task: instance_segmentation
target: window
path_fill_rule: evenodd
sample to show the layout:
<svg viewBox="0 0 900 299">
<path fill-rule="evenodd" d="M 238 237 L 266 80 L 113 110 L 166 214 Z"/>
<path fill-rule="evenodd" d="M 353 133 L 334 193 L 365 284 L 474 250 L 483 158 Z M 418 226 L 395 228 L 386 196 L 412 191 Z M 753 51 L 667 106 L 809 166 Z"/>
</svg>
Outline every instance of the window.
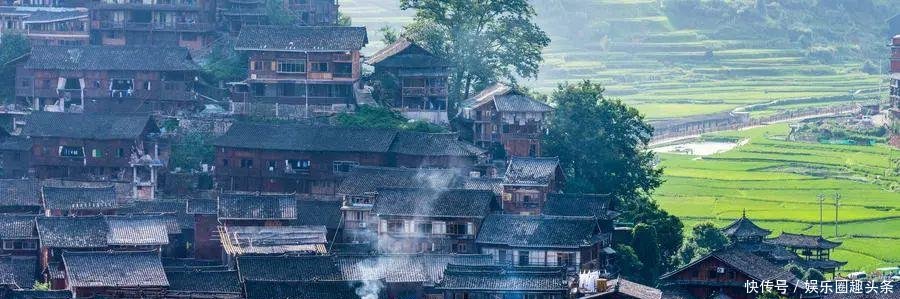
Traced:
<svg viewBox="0 0 900 299">
<path fill-rule="evenodd" d="M 466 223 L 448 223 L 447 226 L 447 234 L 462 235 L 468 234 L 467 233 L 467 227 Z"/>
<path fill-rule="evenodd" d="M 116 157 L 120 158 L 124 157 L 125 153 L 125 152 L 124 148 L 117 148 L 116 151 Z"/>
<path fill-rule="evenodd" d="M 278 61 L 278 68 L 277 72 L 282 73 L 306 73 L 306 61 L 300 60 L 296 60 L 292 61 Z"/>
<path fill-rule="evenodd" d="M 416 225 L 416 232 L 422 234 L 428 234 L 432 233 L 432 226 L 431 222 L 418 222 Z"/>
<path fill-rule="evenodd" d="M 311 64 L 312 70 L 312 71 L 317 72 L 328 72 L 329 70 L 328 63 L 326 62 L 315 62 Z"/>
<path fill-rule="evenodd" d="M 146 90 L 151 90 L 151 82 L 149 81 L 145 81 L 143 84 L 143 89 Z"/>
<path fill-rule="evenodd" d="M 351 171 L 354 167 L 359 165 L 359 163 L 354 161 L 334 161 L 333 164 L 333 172 L 347 172 Z"/>
<path fill-rule="evenodd" d="M 59 155 L 62 157 L 84 157 L 84 150 L 82 147 L 62 146 L 61 146 L 59 151 Z"/>
<path fill-rule="evenodd" d="M 454 243 L 453 245 L 452 243 L 451 249 L 453 253 L 466 253 L 468 249 L 468 246 L 464 243 Z"/>
<path fill-rule="evenodd" d="M 334 66 L 335 67 L 334 76 L 337 77 L 348 78 L 352 76 L 352 63 L 335 63 Z"/>
<path fill-rule="evenodd" d="M 253 65 L 252 66 L 254 70 L 269 70 L 269 65 L 271 64 L 267 61 L 263 61 L 255 60 L 257 61 L 253 61 Z"/>
<path fill-rule="evenodd" d="M 112 79 L 110 89 L 113 90 L 132 90 L 133 88 L 133 80 L 131 79 Z"/>
<path fill-rule="evenodd" d="M 92 152 L 92 157 L 96 158 L 100 158 L 104 156 L 103 155 L 102 150 L 98 149 L 93 149 Z"/>
<path fill-rule="evenodd" d="M 310 160 L 297 159 L 293 159 L 291 160 L 287 160 L 287 163 L 290 168 L 290 170 L 295 171 L 307 171 L 309 170 L 311 165 Z"/>
<path fill-rule="evenodd" d="M 574 255 L 573 253 L 565 252 L 559 252 L 556 254 L 557 260 L 557 265 L 563 266 L 567 266 L 575 264 L 574 263 Z"/>
<path fill-rule="evenodd" d="M 509 258 L 508 253 L 505 249 L 499 249 L 497 254 L 498 256 L 498 260 L 500 264 L 505 264 L 509 262 Z"/>
<path fill-rule="evenodd" d="M 35 240 L 4 240 L 3 243 L 3 249 L 8 250 L 31 250 L 37 248 Z"/>
<path fill-rule="evenodd" d="M 240 166 L 242 168 L 253 168 L 253 160 L 251 159 L 241 159 Z"/>
<path fill-rule="evenodd" d="M 275 169 L 277 165 L 277 161 L 273 160 L 269 160 L 268 162 L 267 160 L 267 167 L 268 171 L 273 172 L 274 172 Z"/>
<path fill-rule="evenodd" d="M 223 159 L 222 162 L 223 166 L 227 167 L 228 165 L 229 167 L 229 160 L 227 159 Z"/>
<path fill-rule="evenodd" d="M 265 91 L 266 89 L 264 84 L 251 84 L 251 87 L 253 96 L 265 96 Z"/>
<path fill-rule="evenodd" d="M 526 266 L 529 265 L 529 252 L 527 251 L 519 251 L 518 261 L 518 265 L 522 266 Z"/>
<path fill-rule="evenodd" d="M 403 232 L 403 222 L 398 220 L 387 221 L 387 231 L 390 232 L 395 233 L 399 233 Z"/>
</svg>

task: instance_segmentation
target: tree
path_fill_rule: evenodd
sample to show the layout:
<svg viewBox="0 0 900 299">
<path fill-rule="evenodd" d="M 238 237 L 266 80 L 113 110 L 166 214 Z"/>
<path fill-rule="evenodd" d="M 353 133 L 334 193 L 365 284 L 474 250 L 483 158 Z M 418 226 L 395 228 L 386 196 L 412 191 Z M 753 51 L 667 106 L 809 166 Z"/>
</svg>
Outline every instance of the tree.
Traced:
<svg viewBox="0 0 900 299">
<path fill-rule="evenodd" d="M 639 280 L 642 278 L 637 275 L 643 267 L 643 265 L 636 254 L 634 250 L 631 246 L 619 244 L 615 248 L 617 254 L 615 262 L 617 270 L 619 271 L 624 278 L 631 280 Z"/>
<path fill-rule="evenodd" d="M 818 281 L 822 281 L 826 280 L 825 275 L 820 271 L 814 268 L 809 268 L 806 272 L 802 279 L 806 281 L 811 281 L 813 280 Z"/>
<path fill-rule="evenodd" d="M 45 282 L 35 281 L 33 284 L 32 289 L 38 291 L 46 291 L 50 290 L 50 284 L 49 282 Z"/>
<path fill-rule="evenodd" d="M 352 25 L 352 21 L 351 17 L 339 11 L 336 25 L 341 26 L 350 26 Z"/>
<path fill-rule="evenodd" d="M 615 198 L 633 200 L 651 191 L 660 185 L 662 170 L 654 167 L 655 155 L 646 149 L 652 135 L 653 129 L 634 108 L 624 105 L 621 101 L 608 99 L 603 96 L 604 89 L 600 84 L 584 81 L 577 84 L 562 84 L 550 95 L 551 102 L 556 108 L 548 123 L 548 133 L 544 139 L 544 148 L 549 156 L 558 156 L 568 179 L 566 186 L 568 192 L 598 193 L 611 194 Z"/>
<path fill-rule="evenodd" d="M 660 259 L 660 254 L 656 232 L 653 226 L 641 223 L 635 226 L 633 230 L 633 234 L 631 246 L 643 266 L 639 270 L 641 282 L 647 284 L 654 284 L 659 274 L 659 269 L 661 268 Z"/>
<path fill-rule="evenodd" d="M 332 120 L 334 124 L 342 126 L 396 129 L 423 132 L 446 132 L 445 128 L 426 122 L 416 120 L 412 122 L 399 113 L 388 108 L 368 105 L 360 105 L 358 109 L 352 113 L 343 112 L 337 115 Z"/>
<path fill-rule="evenodd" d="M 799 279 L 803 279 L 805 272 L 801 267 L 796 264 L 792 263 L 790 263 L 786 265 L 785 264 L 784 269 L 788 271 Z"/>
<path fill-rule="evenodd" d="M 172 145 L 170 160 L 170 164 L 175 167 L 190 170 L 195 169 L 199 169 L 202 163 L 211 164 L 215 158 L 215 148 L 210 144 L 211 139 L 210 135 L 202 132 L 189 132 L 182 135 L 177 142 Z"/>
<path fill-rule="evenodd" d="M 447 58 L 455 67 L 450 79 L 451 103 L 468 97 L 473 91 L 502 80 L 515 83 L 517 78 L 530 78 L 536 76 L 542 59 L 541 52 L 550 42 L 548 35 L 534 23 L 535 11 L 527 0 L 400 0 L 401 9 L 415 9 L 416 13 L 413 22 L 405 27 L 405 36 L 439 56 Z"/>
<path fill-rule="evenodd" d="M 226 82 L 242 80 L 247 77 L 248 71 L 248 59 L 246 53 L 241 51 L 235 51 L 233 41 L 226 39 L 212 46 L 210 53 L 201 61 L 202 75 L 207 81 L 216 82 Z"/>
<path fill-rule="evenodd" d="M 699 223 L 692 228 L 692 235 L 691 240 L 700 248 L 706 249 L 709 252 L 721 249 L 728 245 L 729 241 L 722 231 L 715 227 L 715 226 L 712 222 L 706 221 L 707 222 Z"/>
<path fill-rule="evenodd" d="M 21 57 L 29 52 L 31 48 L 28 39 L 24 36 L 20 34 L 14 34 L 4 33 L 0 38 L 0 96 L 6 103 L 10 103 L 14 100 L 15 80 L 15 66 L 13 60 Z"/>
<path fill-rule="evenodd" d="M 265 5 L 265 12 L 267 20 L 269 24 L 274 25 L 284 26 L 293 24 L 296 22 L 296 18 L 288 10 L 285 5 L 284 0 L 266 0 Z"/>
<path fill-rule="evenodd" d="M 389 26 L 384 26 L 379 29 L 379 31 L 382 36 L 382 42 L 388 45 L 392 44 L 396 42 L 400 39 L 400 34 L 393 28 Z"/>
</svg>

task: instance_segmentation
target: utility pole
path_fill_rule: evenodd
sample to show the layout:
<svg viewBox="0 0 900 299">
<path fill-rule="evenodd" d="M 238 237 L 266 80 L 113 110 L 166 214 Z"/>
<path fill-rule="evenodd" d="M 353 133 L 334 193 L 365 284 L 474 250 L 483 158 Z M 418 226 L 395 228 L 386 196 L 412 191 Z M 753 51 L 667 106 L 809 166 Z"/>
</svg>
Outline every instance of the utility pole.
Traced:
<svg viewBox="0 0 900 299">
<path fill-rule="evenodd" d="M 834 202 L 835 208 L 835 219 L 834 223 L 835 227 L 835 237 L 838 237 L 838 208 L 839 210 L 841 196 L 839 192 L 834 194 L 834 198 L 835 204 Z"/>
<path fill-rule="evenodd" d="M 819 223 L 820 231 L 820 237 L 823 237 L 823 208 L 825 197 L 825 195 L 821 193 L 817 195 L 817 198 L 819 202 L 820 208 L 820 219 Z"/>
</svg>

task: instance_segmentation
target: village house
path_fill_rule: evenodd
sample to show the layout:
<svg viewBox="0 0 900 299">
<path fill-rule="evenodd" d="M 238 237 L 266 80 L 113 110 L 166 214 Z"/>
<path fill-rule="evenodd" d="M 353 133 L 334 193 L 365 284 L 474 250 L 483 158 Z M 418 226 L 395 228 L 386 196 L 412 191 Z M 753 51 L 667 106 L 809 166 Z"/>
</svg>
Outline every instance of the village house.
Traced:
<svg viewBox="0 0 900 299">
<path fill-rule="evenodd" d="M 165 268 L 165 272 L 169 285 L 166 295 L 172 298 L 205 298 L 228 299 L 242 299 L 242 284 L 239 277 L 239 272 L 232 270 L 183 270 L 173 271 Z"/>
<path fill-rule="evenodd" d="M 386 188 L 450 188 L 459 180 L 454 169 L 425 169 L 357 166 L 347 173 L 337 189 L 336 194 L 341 201 L 343 236 L 342 241 L 354 243 L 365 243 L 372 242 L 377 234 L 377 220 L 372 211 L 379 190 Z"/>
<path fill-rule="evenodd" d="M 337 0 L 295 0 L 293 1 L 286 1 L 282 3 L 285 9 L 294 20 L 294 25 L 305 26 L 328 26 L 337 24 L 339 16 L 338 12 L 339 4 Z M 241 31 L 243 25 L 262 25 L 270 23 L 266 14 L 266 2 L 253 0 L 227 0 L 219 3 L 223 23 L 225 23 L 226 30 L 233 33 L 237 33 Z"/>
<path fill-rule="evenodd" d="M 91 187 L 71 187 L 43 186 L 41 190 L 46 216 L 94 215 L 114 214 L 119 205 L 114 186 L 108 185 L 109 186 Z"/>
<path fill-rule="evenodd" d="M 437 285 L 435 289 L 443 294 L 443 298 L 447 299 L 456 298 L 523 298 L 562 299 L 567 298 L 569 287 L 569 281 L 565 269 L 558 267 L 536 267 L 532 266 L 522 267 L 500 266 L 496 265 L 482 266 L 461 265 L 449 264 L 444 271 L 443 278 Z"/>
<path fill-rule="evenodd" d="M 5 291 L 23 288 L 31 288 L 37 277 L 38 272 L 37 261 L 36 257 L 32 256 L 15 256 L 5 255 L 0 257 L 0 295 L 3 295 Z M 7 295 L 2 298 L 9 298 Z"/>
<path fill-rule="evenodd" d="M 435 291 L 434 286 L 444 278 L 444 270 L 448 264 L 465 265 L 490 265 L 490 256 L 477 254 L 387 254 L 383 255 L 280 256 L 246 256 L 238 259 L 238 268 L 244 281 L 299 282 L 337 281 L 358 286 L 362 283 L 370 283 L 385 292 L 386 298 L 434 298 L 442 293 Z M 376 288 L 362 289 L 363 292 L 380 292 Z"/>
<path fill-rule="evenodd" d="M 246 51 L 249 57 L 249 78 L 232 85 L 232 111 L 242 115 L 248 108 L 238 107 L 253 107 L 257 104 L 272 105 L 277 113 L 290 114 L 289 107 L 294 107 L 294 111 L 305 117 L 317 114 L 348 110 L 352 110 L 356 103 L 354 87 L 360 77 L 360 49 L 368 43 L 365 27 L 331 26 L 293 27 L 259 26 L 243 26 L 236 42 L 235 51 Z"/>
<path fill-rule="evenodd" d="M 53 178 L 90 180 L 97 181 L 129 181 L 134 179 L 134 173 L 144 167 L 133 163 L 145 156 L 166 157 L 167 153 L 160 153 L 157 141 L 153 140 L 154 133 L 160 132 L 149 116 L 115 115 L 99 114 L 95 115 L 39 112 L 34 112 L 26 118 L 27 125 L 23 129 L 22 135 L 26 136 L 32 141 L 31 162 L 35 177 L 41 179 Z"/>
<path fill-rule="evenodd" d="M 233 265 L 235 257 L 243 255 L 322 254 L 328 253 L 326 235 L 327 231 L 324 226 L 276 226 L 272 227 L 266 226 L 219 226 L 223 249 L 227 255 L 226 264 Z"/>
<path fill-rule="evenodd" d="M 400 253 L 432 252 L 441 253 L 476 253 L 475 238 L 482 221 L 497 206 L 491 191 L 455 189 L 401 189 L 379 189 L 375 201 L 373 213 L 378 219 L 378 248 L 381 252 Z"/>
<path fill-rule="evenodd" d="M 360 297 L 357 293 L 358 288 L 364 285 L 364 282 L 332 281 L 261 281 L 252 280 L 244 282 L 246 293 L 246 299 L 265 299 L 280 298 L 303 299 L 355 299 Z M 367 299 L 385 299 L 389 297 L 386 292 L 380 292 L 377 294 L 365 294 Z"/>
<path fill-rule="evenodd" d="M 600 279 L 594 282 L 593 289 L 589 291 L 587 295 L 577 298 L 582 299 L 659 299 L 663 298 L 663 292 L 658 289 L 626 280 L 622 278 L 619 278 L 610 280 Z M 669 298 L 678 298 L 671 294 L 667 294 Z"/>
<path fill-rule="evenodd" d="M 0 179 L 0 213 L 21 214 L 35 215 L 43 213 L 43 202 L 41 198 L 41 187 L 38 181 L 33 179 Z"/>
<path fill-rule="evenodd" d="M 493 214 L 486 217 L 476 238 L 475 242 L 482 252 L 491 255 L 496 263 L 503 265 L 532 266 L 561 266 L 572 272 L 584 269 L 602 271 L 608 271 L 605 267 L 610 255 L 615 253 L 604 249 L 611 246 L 612 238 L 611 232 L 601 230 L 594 217 L 539 216 L 525 215 Z"/>
<path fill-rule="evenodd" d="M 386 104 L 394 110 L 399 112 L 409 119 L 416 119 L 438 124 L 445 124 L 449 123 L 448 112 L 448 78 L 450 71 L 451 63 L 444 59 L 435 55 L 418 45 L 405 39 L 401 39 L 367 58 L 366 63 L 374 67 L 374 82 L 376 99 Z"/>
<path fill-rule="evenodd" d="M 548 195 L 557 192 L 562 189 L 565 178 L 560 167 L 558 157 L 513 157 L 509 160 L 502 184 L 502 210 L 507 213 L 536 215 L 540 214 Z"/>
<path fill-rule="evenodd" d="M 22 215 L 0 214 L 0 255 L 6 255 L 27 256 L 36 257 L 38 252 L 38 237 L 35 225 L 35 215 Z"/>
<path fill-rule="evenodd" d="M 139 251 L 117 252 L 111 251 L 109 252 L 65 252 L 62 257 L 65 276 L 64 289 L 71 290 L 76 298 L 88 298 L 100 296 L 105 296 L 115 298 L 160 298 L 165 292 L 169 285 L 158 251 Z"/>
<path fill-rule="evenodd" d="M 215 178 L 218 186 L 226 190 L 276 192 L 291 192 L 328 195 L 333 195 L 342 178 L 356 166 L 396 166 L 416 168 L 423 166 L 439 168 L 471 168 L 483 160 L 483 152 L 449 134 L 437 133 L 401 132 L 390 129 L 298 125 L 294 124 L 272 124 L 239 122 L 231 126 L 227 133 L 213 142 L 216 148 Z"/>
<path fill-rule="evenodd" d="M 783 288 L 785 297 L 794 298 L 802 298 L 806 288 L 803 282 L 783 267 L 775 264 L 757 254 L 734 248 L 728 248 L 712 252 L 660 277 L 660 287 L 671 288 L 698 298 L 720 297 L 725 296 L 737 299 L 743 299 L 756 298 L 760 293 L 748 293 L 747 283 L 754 283 L 758 285 L 765 281 L 772 283 L 774 292 L 781 292 L 776 288 Z M 774 284 L 778 281 L 784 281 L 783 286 L 775 288 Z"/>
<path fill-rule="evenodd" d="M 131 113 L 160 111 L 171 112 L 193 108 L 195 104 L 192 88 L 199 66 L 193 62 L 187 49 L 179 48 L 136 46 L 35 46 L 16 68 L 16 97 L 20 103 L 35 110 L 61 112 L 86 112 Z"/>
<path fill-rule="evenodd" d="M 221 224 L 229 226 L 286 226 L 296 219 L 296 206 L 297 198 L 292 194 L 269 194 L 247 193 L 221 193 L 218 197 L 218 219 Z"/>
<path fill-rule="evenodd" d="M 550 106 L 510 87 L 502 84 L 495 84 L 472 97 L 460 103 L 459 116 L 468 131 L 465 136 L 471 136 L 472 142 L 481 147 L 491 149 L 496 159 L 515 156 L 532 157 L 541 156 L 541 137 L 544 131 L 544 125 L 552 110 Z M 497 155 L 498 149 L 502 149 L 503 155 Z"/>
<path fill-rule="evenodd" d="M 32 46 L 41 45 L 64 45 L 68 46 L 85 45 L 89 43 L 90 32 L 88 16 L 88 10 L 83 8 L 41 7 L 14 6 L 1 6 L 0 11 L 0 34 L 23 34 L 29 41 Z"/>
<path fill-rule="evenodd" d="M 224 253 L 219 238 L 217 214 L 218 214 L 217 199 L 204 196 L 188 199 L 186 213 L 193 218 L 193 232 L 191 257 L 204 260 L 218 260 L 222 259 Z"/>
<path fill-rule="evenodd" d="M 841 242 L 830 241 L 818 236 L 807 235 L 782 232 L 778 237 L 767 239 L 766 243 L 786 248 L 799 257 L 795 260 L 801 267 L 808 268 L 813 268 L 825 273 L 829 273 L 836 275 L 838 269 L 847 263 L 830 259 L 831 252 L 836 248 L 841 245 Z"/>
<path fill-rule="evenodd" d="M 183 47 L 196 50 L 210 45 L 215 38 L 216 10 L 216 1 L 206 0 L 154 0 L 137 2 L 121 0 L 92 1 L 88 4 L 91 14 L 91 26 L 92 44 L 111 46 L 146 46 Z"/>
<path fill-rule="evenodd" d="M 0 130 L 0 178 L 20 179 L 28 176 L 30 165 L 32 141 L 22 136 L 11 136 L 3 130 Z"/>
</svg>

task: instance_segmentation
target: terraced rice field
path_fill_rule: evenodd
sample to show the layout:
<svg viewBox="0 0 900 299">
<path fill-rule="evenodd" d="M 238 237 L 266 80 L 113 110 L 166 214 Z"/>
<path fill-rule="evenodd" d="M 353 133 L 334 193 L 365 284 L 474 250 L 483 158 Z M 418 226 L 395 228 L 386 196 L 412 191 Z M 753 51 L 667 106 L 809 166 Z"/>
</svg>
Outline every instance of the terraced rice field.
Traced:
<svg viewBox="0 0 900 299">
<path fill-rule="evenodd" d="M 883 145 L 869 146 L 843 146 L 792 142 L 783 140 L 789 130 L 788 124 L 777 124 L 745 131 L 729 132 L 705 136 L 706 139 L 748 139 L 747 143 L 730 151 L 701 158 L 677 154 L 660 154 L 666 181 L 653 195 L 667 211 L 679 216 L 688 228 L 699 222 L 708 220 L 722 226 L 739 217 L 743 211 L 758 224 L 774 231 L 773 236 L 783 231 L 810 234 L 819 234 L 819 203 L 816 195 L 825 194 L 823 233 L 826 238 L 844 242 L 832 258 L 850 262 L 842 271 L 850 272 L 900 264 L 900 195 L 896 190 L 900 187 L 900 178 L 892 166 L 900 156 L 900 152 Z M 841 198 L 838 221 L 838 236 L 835 238 L 835 210 L 833 196 L 838 192 Z"/>
</svg>

